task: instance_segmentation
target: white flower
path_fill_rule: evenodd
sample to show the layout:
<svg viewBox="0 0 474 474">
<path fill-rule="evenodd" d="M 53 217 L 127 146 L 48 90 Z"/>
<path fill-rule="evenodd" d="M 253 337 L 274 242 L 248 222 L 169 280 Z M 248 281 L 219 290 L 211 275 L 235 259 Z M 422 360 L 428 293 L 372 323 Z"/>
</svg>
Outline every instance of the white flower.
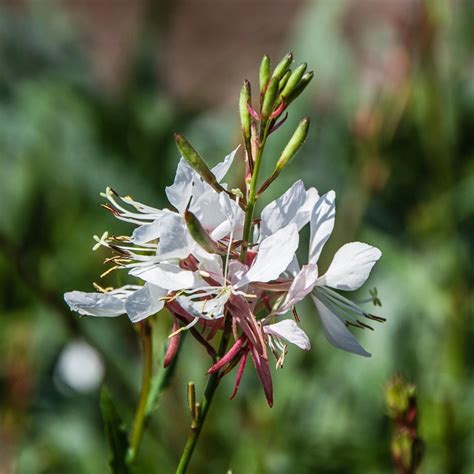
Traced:
<svg viewBox="0 0 474 474">
<path fill-rule="evenodd" d="M 184 211 L 188 205 L 214 239 L 222 239 L 230 234 L 241 236 L 244 215 L 242 209 L 226 193 L 218 193 L 200 178 L 200 176 L 181 159 L 173 184 L 165 189 L 171 204 L 176 208 L 177 212 L 167 209 L 157 209 L 137 201 L 128 196 L 121 197 L 110 187 L 101 195 L 109 201 L 104 206 L 120 220 L 137 225 L 131 236 L 114 237 L 105 232 L 100 238 L 95 235 L 96 244 L 94 250 L 102 246 L 109 248 L 115 252 L 115 256 L 107 260 L 115 265 L 102 275 L 119 268 L 129 269 L 129 275 L 143 279 L 145 286 L 127 285 L 116 290 L 91 293 L 74 291 L 65 294 L 65 299 L 71 309 L 83 315 L 113 317 L 127 313 L 132 322 L 137 322 L 159 311 L 164 305 L 164 297 L 170 292 L 199 288 L 206 284 L 198 272 L 181 267 L 181 262 L 192 254 L 198 260 L 211 256 L 191 238 L 183 217 Z M 212 171 L 219 182 L 224 178 L 235 157 L 237 149 L 225 157 L 224 161 L 215 166 Z"/>
<path fill-rule="evenodd" d="M 299 301 L 311 293 L 311 297 L 318 310 L 325 334 L 330 343 L 341 349 L 365 356 L 371 356 L 357 341 L 345 325 L 353 325 L 359 327 L 368 327 L 361 319 L 365 318 L 379 321 L 383 319 L 367 313 L 354 303 L 333 290 L 353 291 L 359 289 L 369 277 L 371 270 L 381 255 L 380 250 L 367 244 L 354 242 L 343 245 L 336 253 L 326 273 L 318 277 L 317 263 L 323 247 L 333 230 L 335 217 L 335 193 L 331 191 L 319 198 L 311 214 L 310 228 L 309 263 L 303 267 L 295 277 L 283 303 L 275 313 L 280 314 L 288 311 Z"/>
</svg>

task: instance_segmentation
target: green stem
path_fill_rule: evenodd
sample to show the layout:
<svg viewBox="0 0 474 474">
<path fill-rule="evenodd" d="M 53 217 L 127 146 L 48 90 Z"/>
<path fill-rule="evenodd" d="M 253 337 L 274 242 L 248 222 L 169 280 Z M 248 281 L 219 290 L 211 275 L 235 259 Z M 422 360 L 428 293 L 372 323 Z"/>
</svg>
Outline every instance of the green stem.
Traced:
<svg viewBox="0 0 474 474">
<path fill-rule="evenodd" d="M 262 159 L 263 151 L 266 143 L 269 125 L 268 124 L 263 127 L 261 135 L 261 140 L 259 144 L 255 159 L 255 162 L 252 177 L 250 183 L 244 225 L 241 258 L 242 263 L 246 261 L 247 252 L 251 237 L 252 221 L 257 195 L 258 176 L 260 171 Z"/>
<path fill-rule="evenodd" d="M 206 418 L 215 393 L 220 381 L 220 370 L 211 374 L 207 383 L 200 406 L 200 411 L 198 417 L 193 422 L 184 447 L 176 473 L 177 474 L 184 474 L 186 472 Z M 245 216 L 241 257 L 241 261 L 245 262 L 251 234 L 253 216 L 257 194 L 258 177 L 261 165 L 262 157 L 267 138 L 270 122 L 263 124 L 260 133 L 260 138 L 255 160 L 252 176 L 249 187 L 247 207 L 246 206 Z M 217 354 L 217 361 L 221 358 L 226 351 L 231 332 L 231 319 L 229 315 L 226 315 L 224 326 L 223 334 Z"/>
<path fill-rule="evenodd" d="M 152 361 L 153 352 L 152 339 L 152 331 L 150 323 L 146 320 L 140 325 L 141 336 L 143 351 L 143 374 L 142 385 L 139 402 L 135 414 L 130 441 L 130 447 L 127 458 L 128 463 L 132 464 L 135 460 L 139 450 L 143 432 L 148 399 L 151 385 L 152 371 L 153 362 Z"/>
<path fill-rule="evenodd" d="M 186 473 L 188 467 L 210 407 L 215 393 L 220 381 L 220 372 L 218 371 L 210 374 L 200 405 L 200 411 L 197 418 L 192 425 L 185 444 L 176 473 L 177 474 L 182 474 Z M 223 356 L 227 348 L 231 332 L 230 324 L 231 320 L 227 314 L 224 325 L 225 324 L 222 338 L 219 347 L 217 355 L 217 360 Z"/>
</svg>

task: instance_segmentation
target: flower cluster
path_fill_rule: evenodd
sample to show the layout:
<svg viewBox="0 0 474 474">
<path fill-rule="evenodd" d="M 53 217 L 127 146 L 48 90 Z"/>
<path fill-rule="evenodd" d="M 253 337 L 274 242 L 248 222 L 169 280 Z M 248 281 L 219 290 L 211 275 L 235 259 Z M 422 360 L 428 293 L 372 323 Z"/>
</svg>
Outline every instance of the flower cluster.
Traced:
<svg viewBox="0 0 474 474">
<path fill-rule="evenodd" d="M 269 364 L 269 352 L 276 356 L 278 367 L 282 366 L 289 342 L 304 350 L 310 350 L 309 338 L 299 325 L 295 305 L 308 296 L 314 301 L 326 337 L 335 347 L 364 356 L 370 355 L 356 340 L 347 326 L 367 328 L 370 321 L 383 321 L 380 317 L 370 314 L 340 293 L 359 289 L 363 285 L 381 254 L 380 250 L 359 241 L 341 246 L 323 276 L 318 273 L 318 262 L 321 252 L 333 229 L 335 217 L 335 193 L 331 191 L 320 196 L 315 188 L 306 189 L 302 181 L 297 181 L 280 197 L 266 206 L 258 219 L 252 218 L 253 245 L 244 240 L 246 202 L 239 190 L 229 190 L 224 179 L 237 153 L 237 148 L 214 168 L 202 174 L 183 157 L 179 163 L 173 185 L 166 188 L 166 194 L 172 209 L 157 209 L 120 195 L 109 187 L 103 195 L 108 202 L 104 205 L 116 218 L 136 226 L 130 236 L 113 236 L 104 233 L 93 248 L 106 247 L 112 251 L 113 256 L 105 261 L 112 266 L 106 273 L 115 269 L 126 269 L 134 283 L 115 289 L 97 287 L 98 291 L 93 293 L 74 291 L 65 294 L 65 299 L 71 309 L 82 315 L 112 317 L 126 314 L 134 324 L 167 308 L 174 321 L 164 364 L 169 364 L 178 349 L 181 330 L 188 330 L 206 349 L 214 361 L 208 372 L 220 371 L 222 376 L 238 365 L 233 397 L 237 391 L 249 354 L 262 383 L 267 401 L 272 406 L 272 382 Z M 309 255 L 301 267 L 295 254 L 300 244 L 300 232 L 308 223 L 310 227 Z M 217 358 L 212 340 L 225 331 L 231 335 L 233 343 L 222 357 Z"/>
</svg>

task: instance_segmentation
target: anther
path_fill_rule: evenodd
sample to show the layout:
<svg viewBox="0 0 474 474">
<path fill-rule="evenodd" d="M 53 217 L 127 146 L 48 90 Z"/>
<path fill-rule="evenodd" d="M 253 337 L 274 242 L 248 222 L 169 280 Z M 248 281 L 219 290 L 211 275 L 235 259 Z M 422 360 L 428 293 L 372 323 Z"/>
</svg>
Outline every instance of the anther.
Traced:
<svg viewBox="0 0 474 474">
<path fill-rule="evenodd" d="M 386 318 L 385 318 L 371 314 L 364 314 L 365 317 L 372 320 L 382 323 L 382 322 L 386 322 Z"/>
</svg>

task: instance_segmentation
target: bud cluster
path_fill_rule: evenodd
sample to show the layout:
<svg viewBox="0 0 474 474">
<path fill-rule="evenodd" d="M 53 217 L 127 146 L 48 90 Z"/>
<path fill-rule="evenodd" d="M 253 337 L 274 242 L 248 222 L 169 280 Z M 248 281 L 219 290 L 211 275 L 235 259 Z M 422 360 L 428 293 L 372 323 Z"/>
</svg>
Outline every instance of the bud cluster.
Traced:
<svg viewBox="0 0 474 474">
<path fill-rule="evenodd" d="M 415 474 L 420 465 L 422 460 L 424 449 L 424 445 L 423 441 L 418 434 L 418 413 L 416 395 L 416 389 L 414 385 L 409 383 L 400 375 L 395 375 L 389 382 L 386 387 L 385 392 L 386 403 L 389 416 L 394 421 L 394 429 L 392 437 L 391 448 L 393 462 L 395 467 L 400 474 Z"/>
</svg>

